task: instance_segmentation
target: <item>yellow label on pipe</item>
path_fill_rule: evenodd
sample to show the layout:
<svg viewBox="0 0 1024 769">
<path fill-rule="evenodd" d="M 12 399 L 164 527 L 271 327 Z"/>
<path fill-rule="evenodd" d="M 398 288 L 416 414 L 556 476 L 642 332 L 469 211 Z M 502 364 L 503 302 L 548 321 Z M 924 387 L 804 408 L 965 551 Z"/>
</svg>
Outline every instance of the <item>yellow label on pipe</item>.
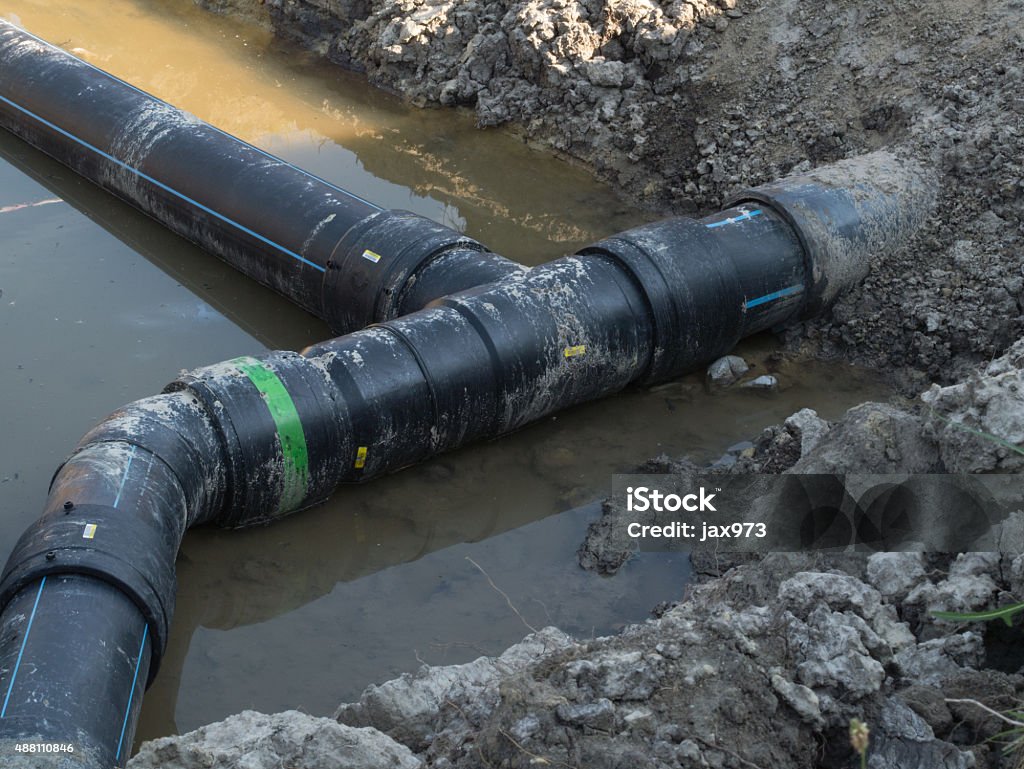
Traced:
<svg viewBox="0 0 1024 769">
<path fill-rule="evenodd" d="M 571 346 L 564 349 L 563 354 L 566 359 L 586 354 L 586 345 L 577 345 L 575 346 Z"/>
<path fill-rule="evenodd" d="M 366 259 L 374 263 L 377 263 L 381 260 L 382 256 L 371 250 L 367 249 L 362 253 L 362 258 Z"/>
<path fill-rule="evenodd" d="M 97 529 L 97 524 L 90 523 L 84 526 L 83 534 L 83 538 L 88 539 L 94 539 Z"/>
<path fill-rule="evenodd" d="M 368 452 L 368 447 L 364 446 L 360 446 L 357 450 L 356 460 L 354 465 L 356 469 L 362 469 L 365 465 Z"/>
</svg>

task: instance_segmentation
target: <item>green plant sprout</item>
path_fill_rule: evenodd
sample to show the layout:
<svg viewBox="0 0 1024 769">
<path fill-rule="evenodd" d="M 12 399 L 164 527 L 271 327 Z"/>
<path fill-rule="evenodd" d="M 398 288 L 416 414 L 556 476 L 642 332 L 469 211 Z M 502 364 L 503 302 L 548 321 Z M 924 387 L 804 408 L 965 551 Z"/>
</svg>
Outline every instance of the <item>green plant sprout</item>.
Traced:
<svg viewBox="0 0 1024 769">
<path fill-rule="evenodd" d="M 860 765 L 861 769 L 866 769 L 867 763 L 867 753 L 869 744 L 870 732 L 868 724 L 856 718 L 851 718 L 849 725 L 849 736 L 851 746 L 855 753 L 860 756 Z"/>
<path fill-rule="evenodd" d="M 960 422 L 955 421 L 939 414 L 933 408 L 929 408 L 929 415 L 953 427 L 990 441 L 999 445 L 1020 455 L 1024 455 L 1024 448 L 997 436 L 968 426 Z"/>
<path fill-rule="evenodd" d="M 973 705 L 1006 723 L 1010 727 L 988 738 L 993 741 L 1002 741 L 1006 742 L 1001 751 L 1007 756 L 1020 753 L 1024 745 L 1024 711 L 1012 710 L 1000 712 L 974 699 L 954 699 L 946 698 L 945 703 L 956 703 Z M 1002 620 L 1008 627 L 1012 627 L 1014 617 L 1024 611 L 1024 603 L 1017 603 L 1001 608 L 977 613 L 964 613 L 941 611 L 929 612 L 936 618 L 949 621 L 968 622 Z M 1024 767 L 1024 760 L 1014 764 L 1017 769 Z"/>
<path fill-rule="evenodd" d="M 1014 616 L 1024 611 L 1024 603 L 1017 603 L 1001 608 L 987 611 L 972 613 L 964 613 L 944 611 L 934 611 L 930 612 L 935 618 L 949 621 L 964 622 L 989 621 L 1001 619 L 1008 627 L 1012 627 Z"/>
</svg>

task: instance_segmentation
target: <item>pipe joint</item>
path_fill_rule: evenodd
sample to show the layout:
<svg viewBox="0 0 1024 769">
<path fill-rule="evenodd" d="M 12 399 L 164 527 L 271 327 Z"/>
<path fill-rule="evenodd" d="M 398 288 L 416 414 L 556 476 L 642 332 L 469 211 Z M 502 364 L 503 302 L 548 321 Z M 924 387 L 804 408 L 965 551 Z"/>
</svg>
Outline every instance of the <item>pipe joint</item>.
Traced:
<svg viewBox="0 0 1024 769">
<path fill-rule="evenodd" d="M 723 251 L 710 230 L 694 219 L 674 218 L 635 228 L 599 242 L 581 251 L 582 255 L 600 255 L 614 262 L 638 284 L 645 298 L 653 330 L 653 351 L 648 365 L 637 381 L 644 383 L 664 381 L 692 369 L 704 360 L 728 352 L 741 336 L 742 316 L 733 298 L 743 294 L 730 253 Z M 699 343 L 690 329 L 702 329 Z"/>
<path fill-rule="evenodd" d="M 205 511 L 207 516 L 195 522 L 213 522 L 226 527 L 241 527 L 265 521 L 319 503 L 329 495 L 342 477 L 342 448 L 350 431 L 347 408 L 319 363 L 292 352 L 275 352 L 259 357 L 244 357 L 193 371 L 168 385 L 167 392 L 186 391 L 201 402 L 210 414 L 223 448 L 225 480 L 224 505 L 218 510 Z"/>
<path fill-rule="evenodd" d="M 137 446 L 163 463 L 173 474 L 184 495 L 186 505 L 191 514 L 201 510 L 218 510 L 223 507 L 226 480 L 221 444 L 207 408 L 192 393 L 180 392 L 155 396 L 136 401 L 116 411 L 87 433 L 76 448 L 75 454 L 99 443 L 121 443 Z M 63 463 L 54 476 L 55 480 L 63 468 Z"/>
<path fill-rule="evenodd" d="M 727 202 L 731 206 L 751 203 L 770 208 L 791 226 L 804 251 L 807 280 L 807 295 L 802 315 L 804 319 L 821 314 L 845 291 L 866 277 L 872 261 L 908 242 L 932 209 L 935 197 L 935 180 L 915 161 L 898 158 L 889 151 L 880 151 L 838 162 L 816 170 L 743 191 Z"/>
<path fill-rule="evenodd" d="M 647 228 L 642 227 L 598 242 L 578 252 L 582 256 L 602 256 L 616 264 L 637 284 L 643 297 L 652 328 L 653 344 L 651 357 L 645 370 L 637 379 L 643 383 L 659 381 L 671 376 L 675 368 L 671 355 L 672 347 L 666 344 L 667 340 L 679 339 L 681 335 L 681 322 L 674 298 L 672 287 L 657 262 L 658 258 L 629 236 L 643 233 Z"/>
<path fill-rule="evenodd" d="M 325 319 L 336 329 L 352 330 L 395 318 L 424 305 L 410 306 L 407 298 L 420 273 L 431 263 L 456 254 L 462 256 L 460 269 L 445 271 L 440 286 L 431 290 L 426 301 L 489 282 L 519 268 L 513 263 L 492 253 L 482 244 L 447 227 L 408 211 L 392 210 L 374 214 L 351 228 L 337 244 L 328 263 L 323 282 L 323 303 Z M 337 302 L 332 297 L 346 296 L 346 302 Z"/>
<path fill-rule="evenodd" d="M 152 641 L 152 661 L 149 672 L 149 684 L 155 676 L 167 644 L 170 622 L 174 611 L 176 584 L 174 561 L 177 549 L 167 547 L 165 528 L 158 521 L 128 514 L 109 505 L 78 505 L 65 514 L 52 513 L 39 519 L 28 528 L 18 541 L 0 578 L 0 607 L 4 607 L 25 588 L 50 575 L 83 575 L 96 578 L 115 587 L 131 599 L 149 625 Z"/>
</svg>

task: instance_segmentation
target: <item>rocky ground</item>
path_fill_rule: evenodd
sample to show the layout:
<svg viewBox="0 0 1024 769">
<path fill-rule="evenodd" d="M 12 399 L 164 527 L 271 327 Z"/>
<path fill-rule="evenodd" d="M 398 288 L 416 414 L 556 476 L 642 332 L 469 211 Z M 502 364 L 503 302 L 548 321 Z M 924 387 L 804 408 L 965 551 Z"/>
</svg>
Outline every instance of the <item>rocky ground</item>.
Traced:
<svg viewBox="0 0 1024 769">
<path fill-rule="evenodd" d="M 497 658 L 482 658 L 464 665 L 429 669 L 367 689 L 358 702 L 340 707 L 333 720 L 292 712 L 268 716 L 247 712 L 189 734 L 148 742 L 129 764 L 130 769 L 212 767 L 238 769 L 357 767 L 531 767 L 535 766 L 716 769 L 848 767 L 854 765 L 847 735 L 851 718 L 866 720 L 872 732 L 868 766 L 874 769 L 954 769 L 1013 765 L 1002 760 L 999 745 L 988 741 L 1006 726 L 975 703 L 948 701 L 981 698 L 994 709 L 1013 708 L 1024 691 L 1024 676 L 991 667 L 1001 647 L 1021 640 L 1017 637 L 991 642 L 979 626 L 940 624 L 928 615 L 929 608 L 971 610 L 1002 600 L 1022 586 L 1022 559 L 985 552 L 937 559 L 902 552 L 846 561 L 841 572 L 808 556 L 770 556 L 757 563 L 735 566 L 722 577 L 695 587 L 685 600 L 620 635 L 579 642 L 550 627 L 532 635 Z"/>
<path fill-rule="evenodd" d="M 679 213 L 711 210 L 739 188 L 886 146 L 898 146 L 937 168 L 942 194 L 934 216 L 906 248 L 878 260 L 864 284 L 842 298 L 828 316 L 787 331 L 790 348 L 867 363 L 891 374 L 916 407 L 864 403 L 835 424 L 801 411 L 716 469 L 723 472 L 1020 472 L 1024 464 L 1024 366 L 1024 218 L 1024 0 L 932 0 L 911 4 L 864 0 L 268 0 L 195 0 L 211 10 L 248 15 L 422 106 L 460 106 L 474 110 L 481 126 L 510 125 L 527 139 L 582 163 L 651 209 Z M 990 739 L 1007 726 L 969 699 L 1001 711 L 1017 707 L 1024 688 L 1018 630 L 985 623 L 959 625 L 935 621 L 931 610 L 977 611 L 1024 598 L 1021 515 L 993 534 L 992 552 L 944 556 L 889 554 L 840 559 L 790 555 L 700 562 L 704 578 L 682 601 L 619 636 L 581 641 L 546 628 L 495 659 L 423 671 L 371 688 L 329 720 L 292 712 L 270 716 L 245 713 L 193 733 L 147 743 L 129 767 L 148 767 L 669 767 L 731 769 L 834 769 L 856 765 L 847 735 L 851 717 L 865 720 L 872 730 L 867 765 L 873 769 L 941 769 L 1019 766 Z M 611 504 L 580 550 L 582 565 L 612 574 L 630 555 Z M 659 472 L 694 467 L 679 458 L 658 458 L 644 468 Z"/>
<path fill-rule="evenodd" d="M 814 411 L 806 408 L 788 418 L 784 424 L 766 428 L 751 446 L 728 455 L 707 470 L 714 473 L 883 474 L 916 473 L 1021 473 L 1024 467 L 1024 342 L 1019 340 L 1001 357 L 957 384 L 944 387 L 936 385 L 921 395 L 921 405 L 913 411 L 882 403 L 865 403 L 849 410 L 843 419 L 833 424 L 821 419 Z M 632 556 L 634 544 L 625 531 L 628 521 L 650 522 L 622 509 L 623 500 L 605 501 L 603 518 L 592 526 L 579 553 L 582 567 L 612 575 Z M 663 456 L 650 460 L 636 470 L 642 473 L 693 473 L 703 470 L 685 458 Z M 1024 552 L 1024 541 L 1000 541 L 998 530 L 990 539 L 993 549 Z"/>
</svg>

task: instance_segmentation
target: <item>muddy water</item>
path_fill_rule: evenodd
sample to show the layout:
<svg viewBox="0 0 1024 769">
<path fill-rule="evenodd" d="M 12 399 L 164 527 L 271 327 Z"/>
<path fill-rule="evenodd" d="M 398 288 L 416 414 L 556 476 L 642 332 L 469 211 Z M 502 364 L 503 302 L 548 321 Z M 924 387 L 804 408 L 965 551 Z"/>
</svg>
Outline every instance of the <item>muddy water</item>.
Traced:
<svg viewBox="0 0 1024 769">
<path fill-rule="evenodd" d="M 612 474 L 660 452 L 710 459 L 805 405 L 833 418 L 855 402 L 888 396 L 867 373 L 814 362 L 770 364 L 771 340 L 757 338 L 741 349 L 761 372 L 774 369 L 783 387 L 770 396 L 741 391 L 709 396 L 696 378 L 576 408 L 503 439 L 463 450 L 365 486 L 341 489 L 328 504 L 266 528 L 240 532 L 196 531 L 187 536 L 178 565 L 180 588 L 173 636 L 160 678 L 146 697 L 139 739 L 190 729 L 248 707 L 271 711 L 293 707 L 324 715 L 366 686 L 427 663 L 453 663 L 501 650 L 533 627 L 552 623 L 583 636 L 606 633 L 679 595 L 688 575 L 685 563 L 670 555 L 644 554 L 611 581 L 580 572 L 573 554 Z M 122 403 L 157 392 L 179 370 L 272 348 L 298 349 L 328 335 L 324 325 L 229 270 L 5 134 L 0 136 L 0 548 L 4 555 L 41 508 L 53 469 L 88 427 Z M 467 117 L 449 112 L 414 112 L 349 76 L 318 66 L 253 28 L 200 13 L 188 2 L 40 2 L 10 0 L 0 10 L 6 17 L 134 83 L 382 205 L 411 209 L 464 230 L 512 258 L 537 264 L 644 219 L 576 169 L 528 150 L 507 134 L 475 131 Z"/>
</svg>

